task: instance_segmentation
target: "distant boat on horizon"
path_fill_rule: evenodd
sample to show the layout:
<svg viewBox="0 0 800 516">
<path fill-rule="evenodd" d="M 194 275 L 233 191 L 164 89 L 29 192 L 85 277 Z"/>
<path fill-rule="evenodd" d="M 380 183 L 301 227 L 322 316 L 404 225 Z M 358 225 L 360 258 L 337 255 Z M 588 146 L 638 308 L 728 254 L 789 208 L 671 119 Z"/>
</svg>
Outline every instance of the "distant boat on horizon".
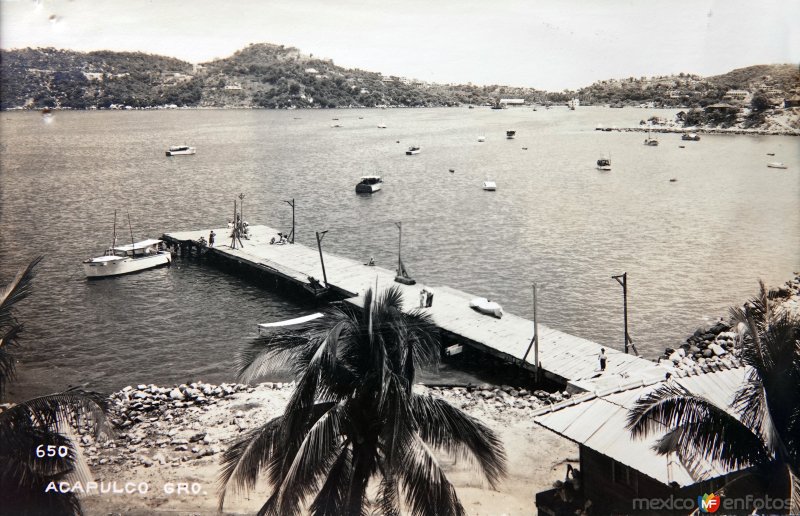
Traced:
<svg viewBox="0 0 800 516">
<path fill-rule="evenodd" d="M 184 145 L 183 145 L 181 146 L 171 146 L 166 152 L 166 156 L 171 157 L 169 156 L 188 155 L 194 155 L 196 152 L 196 148 Z"/>
</svg>

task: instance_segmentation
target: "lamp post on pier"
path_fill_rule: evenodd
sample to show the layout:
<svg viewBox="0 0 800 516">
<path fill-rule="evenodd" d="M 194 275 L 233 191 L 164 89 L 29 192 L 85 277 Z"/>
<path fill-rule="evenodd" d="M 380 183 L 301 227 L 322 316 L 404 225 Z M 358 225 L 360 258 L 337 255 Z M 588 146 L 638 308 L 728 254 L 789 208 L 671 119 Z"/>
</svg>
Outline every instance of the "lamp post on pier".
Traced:
<svg viewBox="0 0 800 516">
<path fill-rule="evenodd" d="M 323 278 L 325 284 L 325 288 L 329 287 L 328 286 L 327 278 L 324 263 L 323 255 L 321 249 L 321 242 L 328 230 L 320 232 L 316 232 L 316 236 L 320 258 L 322 268 Z"/>
<path fill-rule="evenodd" d="M 629 344 L 633 349 L 634 353 L 638 356 L 638 352 L 633 344 L 632 340 L 629 335 L 628 330 L 627 300 L 627 274 L 626 272 L 621 275 L 611 276 L 623 287 L 623 300 L 624 322 L 624 350 L 626 354 L 629 353 Z"/>
<path fill-rule="evenodd" d="M 290 201 L 286 200 L 283 202 L 285 202 L 291 206 L 292 210 L 292 221 L 291 240 L 292 245 L 295 241 L 295 202 L 294 198 Z"/>
<path fill-rule="evenodd" d="M 537 310 L 537 283 L 532 283 L 533 297 L 533 312 L 534 334 L 522 360 L 523 366 L 532 347 L 534 348 L 535 381 L 538 383 L 540 379 L 540 365 L 538 357 L 539 351 L 538 331 Z"/>
</svg>

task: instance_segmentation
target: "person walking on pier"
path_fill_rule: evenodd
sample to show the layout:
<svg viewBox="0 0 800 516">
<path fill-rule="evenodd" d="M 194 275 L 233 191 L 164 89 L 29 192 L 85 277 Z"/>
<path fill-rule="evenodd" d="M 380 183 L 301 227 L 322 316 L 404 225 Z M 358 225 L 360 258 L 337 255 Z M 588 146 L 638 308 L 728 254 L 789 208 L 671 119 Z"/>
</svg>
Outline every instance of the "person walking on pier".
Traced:
<svg viewBox="0 0 800 516">
<path fill-rule="evenodd" d="M 427 295 L 426 307 L 432 307 L 433 297 L 433 292 L 429 290 L 426 291 Z"/>
<path fill-rule="evenodd" d="M 605 371 L 607 361 L 607 357 L 605 353 L 605 349 L 601 348 L 599 356 L 598 355 L 600 365 L 600 369 L 601 371 Z"/>
<path fill-rule="evenodd" d="M 209 236 L 209 247 L 214 247 L 215 239 L 215 232 L 212 230 L 211 229 Z"/>
</svg>

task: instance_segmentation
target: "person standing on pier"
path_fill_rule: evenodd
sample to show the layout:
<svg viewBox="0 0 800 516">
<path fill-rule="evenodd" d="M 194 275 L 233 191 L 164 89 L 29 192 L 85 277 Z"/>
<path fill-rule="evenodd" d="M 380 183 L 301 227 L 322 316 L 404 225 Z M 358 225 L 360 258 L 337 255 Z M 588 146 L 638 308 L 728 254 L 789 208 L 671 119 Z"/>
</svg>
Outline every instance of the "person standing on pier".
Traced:
<svg viewBox="0 0 800 516">
<path fill-rule="evenodd" d="M 426 307 L 432 307 L 433 297 L 433 292 L 429 290 L 426 291 L 427 296 Z"/>
<path fill-rule="evenodd" d="M 419 297 L 420 304 L 419 305 L 420 308 L 424 308 L 426 306 L 427 298 L 427 293 L 426 289 L 423 288 L 420 292 Z"/>
<path fill-rule="evenodd" d="M 212 230 L 211 229 L 209 236 L 209 247 L 214 247 L 215 239 L 215 232 Z"/>
<path fill-rule="evenodd" d="M 605 349 L 601 348 L 599 356 L 598 355 L 600 365 L 600 369 L 601 371 L 605 371 L 607 361 L 607 357 L 605 353 Z"/>
</svg>

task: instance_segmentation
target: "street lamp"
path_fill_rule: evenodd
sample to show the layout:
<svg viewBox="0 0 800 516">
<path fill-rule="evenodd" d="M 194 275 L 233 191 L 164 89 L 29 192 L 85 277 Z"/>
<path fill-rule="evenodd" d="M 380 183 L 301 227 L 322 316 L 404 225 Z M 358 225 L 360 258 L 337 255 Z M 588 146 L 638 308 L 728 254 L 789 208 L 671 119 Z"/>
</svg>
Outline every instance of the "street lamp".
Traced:
<svg viewBox="0 0 800 516">
<path fill-rule="evenodd" d="M 627 274 L 626 272 L 621 275 L 612 276 L 623 288 L 623 297 L 624 319 L 624 349 L 625 353 L 629 353 L 629 344 L 633 349 L 634 353 L 638 356 L 638 352 L 629 335 L 628 330 L 627 303 Z"/>
<path fill-rule="evenodd" d="M 293 244 L 295 240 L 295 201 L 294 199 L 290 200 L 292 201 L 284 200 L 284 202 L 290 205 L 292 209 L 292 222 L 291 239 L 291 243 Z"/>
</svg>

